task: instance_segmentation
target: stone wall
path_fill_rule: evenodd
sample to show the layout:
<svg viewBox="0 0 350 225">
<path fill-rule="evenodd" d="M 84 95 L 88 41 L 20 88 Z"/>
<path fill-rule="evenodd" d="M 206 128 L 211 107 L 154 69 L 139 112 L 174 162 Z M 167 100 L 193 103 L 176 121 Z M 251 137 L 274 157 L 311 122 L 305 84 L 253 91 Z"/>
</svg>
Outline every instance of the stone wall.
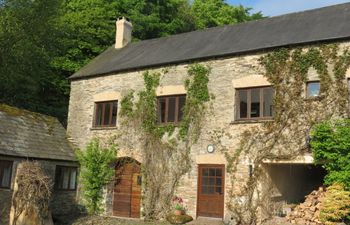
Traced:
<svg viewBox="0 0 350 225">
<path fill-rule="evenodd" d="M 74 209 L 76 211 L 77 207 L 77 203 L 76 199 L 77 193 L 76 191 L 60 191 L 54 190 L 50 207 L 54 217 L 60 217 L 74 213 Z M 11 202 L 16 173 L 19 163 L 25 159 L 13 157 L 9 157 L 1 156 L 0 160 L 6 160 L 13 161 L 11 185 L 11 189 L 0 189 L 0 211 L 1 215 L 0 220 L 0 225 L 7 225 L 9 221 L 9 215 L 11 207 Z M 66 166 L 78 166 L 77 162 L 72 162 L 40 160 L 36 160 L 42 167 L 50 177 L 54 183 L 55 179 L 55 169 L 57 165 Z"/>
<path fill-rule="evenodd" d="M 242 123 L 235 120 L 235 88 L 239 88 L 257 86 L 263 86 L 269 83 L 263 78 L 264 70 L 260 65 L 258 61 L 262 54 L 240 56 L 209 60 L 200 63 L 210 66 L 212 70 L 210 75 L 209 88 L 210 93 L 214 94 L 215 98 L 213 102 L 213 112 L 205 120 L 201 137 L 197 144 L 192 147 L 191 152 L 191 156 L 193 163 L 191 171 L 183 177 L 176 193 L 183 198 L 188 207 L 188 212 L 191 216 L 196 217 L 198 168 L 198 164 L 218 164 L 218 159 L 221 164 L 227 164 L 225 160 L 222 160 L 222 155 L 217 151 L 211 154 L 206 151 L 207 145 L 212 143 L 209 132 L 218 129 L 223 129 L 231 134 L 232 138 L 223 141 L 223 144 L 227 146 L 234 152 L 238 145 L 239 141 L 239 135 L 245 130 L 255 126 L 259 126 L 259 121 Z M 142 75 L 146 70 L 127 72 L 85 79 L 75 80 L 71 81 L 71 90 L 68 119 L 68 126 L 67 130 L 68 134 L 80 148 L 84 148 L 91 138 L 96 137 L 104 138 L 115 135 L 118 128 L 118 120 L 116 128 L 104 129 L 97 129 L 92 127 L 93 122 L 94 100 L 94 96 L 102 96 L 103 93 L 114 92 L 120 93 L 121 98 L 131 90 L 139 91 L 144 88 Z M 167 72 L 161 80 L 160 87 L 183 85 L 187 75 L 188 63 L 179 65 L 166 67 Z M 243 155 L 237 168 L 237 174 L 235 184 L 233 191 L 239 191 L 240 185 L 249 177 L 249 156 Z M 118 156 L 128 155 L 131 157 L 140 155 L 123 149 Z M 227 203 L 228 197 L 227 193 L 230 188 L 230 178 L 226 175 L 226 185 L 225 197 Z M 110 213 L 111 203 L 110 198 L 107 202 L 107 212 Z M 225 217 L 230 218 L 230 216 L 225 206 Z M 161 72 L 164 68 L 150 69 Z M 111 196 L 110 191 L 107 195 Z M 315 76 L 311 74 L 310 77 Z"/>
<path fill-rule="evenodd" d="M 11 205 L 12 191 L 13 190 L 1 190 L 0 188 L 0 200 L 1 198 L 0 205 L 0 225 L 8 225 L 9 221 L 9 217 Z"/>
</svg>

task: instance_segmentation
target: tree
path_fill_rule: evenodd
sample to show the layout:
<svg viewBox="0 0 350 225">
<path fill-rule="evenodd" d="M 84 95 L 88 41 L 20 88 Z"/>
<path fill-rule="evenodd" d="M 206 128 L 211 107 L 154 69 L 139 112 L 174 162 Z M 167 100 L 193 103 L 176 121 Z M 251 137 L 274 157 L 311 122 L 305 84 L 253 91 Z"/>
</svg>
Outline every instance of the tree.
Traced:
<svg viewBox="0 0 350 225">
<path fill-rule="evenodd" d="M 87 208 L 90 214 L 98 214 L 101 210 L 102 199 L 103 199 L 102 193 L 103 187 L 109 183 L 114 174 L 114 169 L 110 164 L 116 159 L 116 151 L 115 146 L 112 145 L 110 148 L 103 148 L 100 144 L 99 139 L 93 139 L 87 146 L 85 151 L 78 150 L 76 153 L 78 159 L 81 166 L 80 180 L 82 181 L 83 197 L 86 202 Z"/>
<path fill-rule="evenodd" d="M 49 5 L 46 0 L 7 0 L 2 2 L 0 18 L 0 102 L 4 102 L 19 107 L 56 116 L 63 120 L 66 115 L 67 110 L 68 90 L 68 82 L 52 67 L 51 62 L 52 58 L 59 54 L 59 49 L 58 42 L 60 31 L 56 25 L 56 19 L 59 14 L 60 0 L 51 0 Z"/>
<path fill-rule="evenodd" d="M 62 44 L 65 45 L 66 53 L 56 59 L 54 64 L 68 76 L 75 72 L 114 43 L 115 31 L 115 21 L 118 17 L 125 16 L 129 18 L 132 22 L 134 27 L 133 32 L 133 37 L 134 41 L 156 38 L 220 25 L 237 23 L 262 18 L 260 13 L 249 15 L 250 9 L 242 6 L 232 6 L 228 4 L 223 0 L 195 0 L 191 5 L 191 1 L 185 0 L 95 0 L 86 1 L 72 0 L 65 3 L 61 23 L 67 27 L 67 32 Z"/>
<path fill-rule="evenodd" d="M 230 24 L 234 24 L 263 18 L 261 12 L 250 15 L 251 8 L 246 8 L 242 6 L 234 6 L 230 5 L 224 0 L 194 0 L 191 8 L 191 12 L 193 13 L 196 26 L 196 29 L 201 29 L 205 28 Z"/>
<path fill-rule="evenodd" d="M 109 47 L 114 43 L 115 29 L 115 20 L 121 16 L 129 17 L 134 24 L 133 35 L 134 41 L 162 37 L 203 28 L 258 19 L 262 17 L 260 13 L 250 15 L 249 8 L 232 6 L 221 0 L 164 0 L 71 0 L 0 0 L 0 102 L 58 117 L 65 124 L 67 114 L 69 94 L 69 84 L 67 78 Z"/>
<path fill-rule="evenodd" d="M 311 136 L 311 140 L 310 144 L 313 151 L 314 159 L 316 164 L 320 164 L 326 169 L 327 173 L 325 180 L 325 184 L 330 185 L 334 183 L 340 183 L 344 184 L 346 189 L 350 191 L 350 123 L 350 119 L 343 119 L 345 120 L 330 121 L 326 121 L 316 125 L 312 131 Z"/>
<path fill-rule="evenodd" d="M 62 56 L 55 59 L 55 64 L 57 68 L 61 70 L 68 76 L 75 72 L 114 43 L 115 31 L 115 22 L 118 17 L 125 16 L 131 19 L 134 25 L 133 34 L 134 40 L 141 40 L 159 37 L 182 32 L 193 30 L 194 26 L 191 19 L 188 15 L 189 7 L 187 1 L 183 0 L 120 0 L 116 1 L 112 0 L 92 0 L 88 1 L 72 0 L 65 3 L 64 10 L 64 14 L 61 18 L 61 23 L 65 25 L 67 32 L 65 37 L 62 42 L 66 51 Z"/>
</svg>

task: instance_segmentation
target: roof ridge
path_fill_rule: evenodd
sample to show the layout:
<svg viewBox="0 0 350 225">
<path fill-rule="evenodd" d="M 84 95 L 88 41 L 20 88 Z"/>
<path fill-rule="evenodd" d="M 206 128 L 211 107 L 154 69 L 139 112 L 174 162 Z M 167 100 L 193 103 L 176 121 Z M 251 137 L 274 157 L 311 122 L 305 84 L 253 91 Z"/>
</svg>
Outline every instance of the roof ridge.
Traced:
<svg viewBox="0 0 350 225">
<path fill-rule="evenodd" d="M 20 108 L 3 103 L 0 103 L 0 112 L 3 112 L 11 116 L 22 116 L 31 115 L 45 117 L 45 119 L 53 119 L 57 120 L 57 118 L 52 116 L 36 112 L 31 111 L 26 109 Z"/>
</svg>

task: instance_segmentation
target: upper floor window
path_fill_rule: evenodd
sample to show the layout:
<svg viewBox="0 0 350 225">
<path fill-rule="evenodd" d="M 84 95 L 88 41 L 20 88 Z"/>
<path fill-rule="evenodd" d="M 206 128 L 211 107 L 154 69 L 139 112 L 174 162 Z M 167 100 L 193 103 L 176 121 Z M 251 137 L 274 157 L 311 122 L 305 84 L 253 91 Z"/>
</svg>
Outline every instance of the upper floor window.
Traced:
<svg viewBox="0 0 350 225">
<path fill-rule="evenodd" d="M 117 116 L 118 101 L 110 101 L 106 102 L 99 102 L 95 103 L 95 107 L 94 126 L 97 127 L 112 127 L 116 126 Z"/>
<path fill-rule="evenodd" d="M 273 115 L 273 105 L 274 91 L 272 87 L 261 87 L 257 88 L 237 89 L 237 96 L 236 100 L 237 104 L 237 119 L 258 119 L 271 118 Z"/>
<path fill-rule="evenodd" d="M 307 97 L 314 97 L 319 96 L 320 92 L 320 82 L 318 81 L 311 81 L 313 82 L 308 82 L 307 85 Z"/>
<path fill-rule="evenodd" d="M 56 166 L 55 186 L 57 188 L 55 189 L 64 190 L 76 190 L 76 184 L 77 172 L 77 168 L 75 167 L 60 166 Z"/>
<path fill-rule="evenodd" d="M 166 96 L 158 97 L 158 122 L 161 123 L 176 123 L 181 121 L 183 117 L 183 110 L 186 100 L 186 95 L 177 95 L 175 96 Z"/>
<path fill-rule="evenodd" d="M 10 161 L 0 160 L 0 188 L 10 188 L 11 184 L 11 180 L 12 172 L 13 161 Z"/>
</svg>

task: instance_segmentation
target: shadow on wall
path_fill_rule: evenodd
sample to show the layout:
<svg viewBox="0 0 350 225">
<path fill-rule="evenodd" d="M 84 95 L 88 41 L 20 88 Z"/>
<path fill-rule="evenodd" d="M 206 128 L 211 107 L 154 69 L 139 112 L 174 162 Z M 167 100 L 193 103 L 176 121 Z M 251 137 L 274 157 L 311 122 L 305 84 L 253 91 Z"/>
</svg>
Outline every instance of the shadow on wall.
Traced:
<svg viewBox="0 0 350 225">
<path fill-rule="evenodd" d="M 9 223 L 9 217 L 11 206 L 12 191 L 7 189 L 5 190 L 0 190 L 0 225 L 8 225 Z"/>
<path fill-rule="evenodd" d="M 55 225 L 68 225 L 72 224 L 72 222 L 83 215 L 85 215 L 86 211 L 84 207 L 76 203 L 76 191 L 55 191 L 53 195 L 53 198 L 51 203 L 51 207 L 53 220 Z"/>
</svg>

